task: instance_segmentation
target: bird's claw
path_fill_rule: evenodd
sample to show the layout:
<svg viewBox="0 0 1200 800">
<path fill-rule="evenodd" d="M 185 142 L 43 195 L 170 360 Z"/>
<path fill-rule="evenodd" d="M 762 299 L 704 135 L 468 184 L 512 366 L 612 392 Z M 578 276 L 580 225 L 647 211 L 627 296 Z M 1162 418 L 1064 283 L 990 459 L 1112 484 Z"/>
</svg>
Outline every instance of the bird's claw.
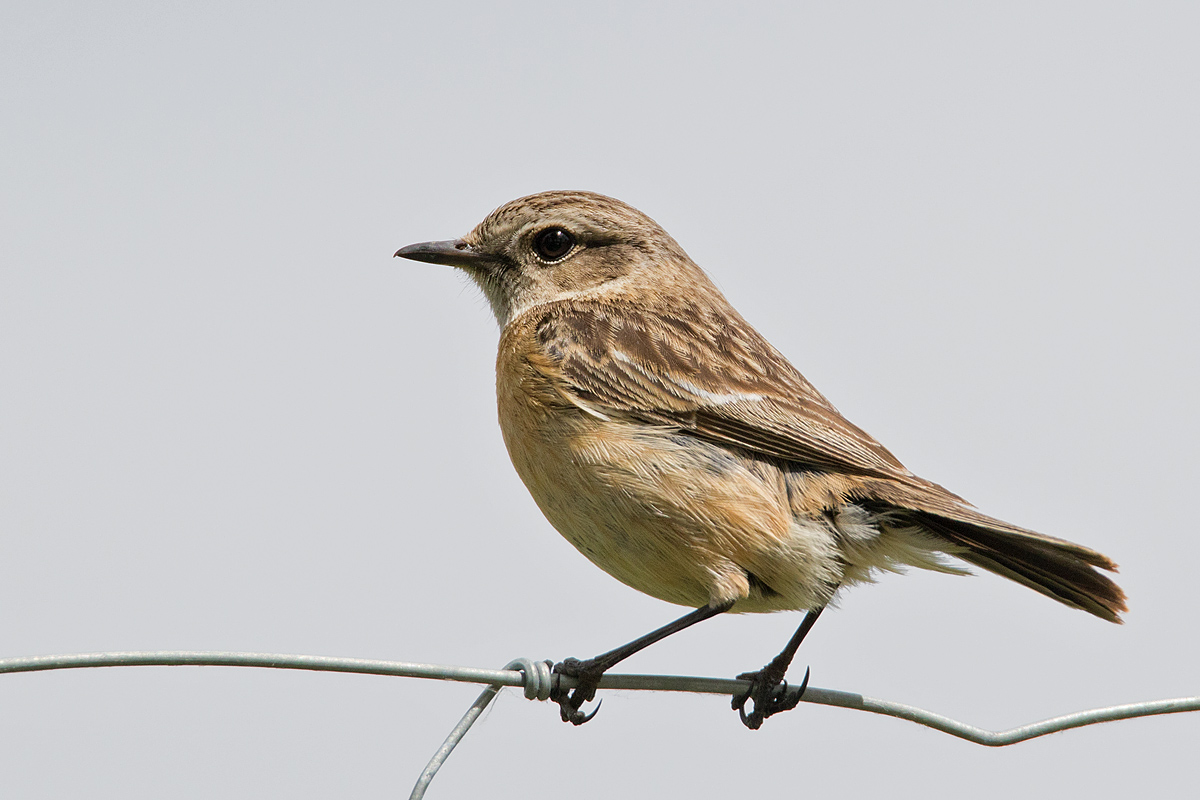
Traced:
<svg viewBox="0 0 1200 800">
<path fill-rule="evenodd" d="M 557 681 L 548 698 L 560 706 L 561 719 L 576 726 L 584 724 L 593 718 L 599 709 L 600 703 L 589 713 L 585 714 L 579 710 L 582 705 L 594 698 L 603 671 L 597 671 L 592 662 L 569 658 L 553 666 L 553 674 L 576 678 L 577 684 L 575 688 L 568 690 L 560 688 Z"/>
<path fill-rule="evenodd" d="M 804 679 L 797 689 L 790 691 L 787 682 L 781 676 L 773 675 L 769 667 L 759 671 L 740 674 L 737 679 L 750 681 L 751 685 L 742 693 L 733 697 L 732 708 L 738 711 L 742 722 L 751 730 L 759 729 L 765 719 L 777 713 L 793 709 L 799 704 L 809 682 L 810 670 L 806 669 Z M 747 714 L 746 703 L 753 699 L 753 710 Z"/>
</svg>

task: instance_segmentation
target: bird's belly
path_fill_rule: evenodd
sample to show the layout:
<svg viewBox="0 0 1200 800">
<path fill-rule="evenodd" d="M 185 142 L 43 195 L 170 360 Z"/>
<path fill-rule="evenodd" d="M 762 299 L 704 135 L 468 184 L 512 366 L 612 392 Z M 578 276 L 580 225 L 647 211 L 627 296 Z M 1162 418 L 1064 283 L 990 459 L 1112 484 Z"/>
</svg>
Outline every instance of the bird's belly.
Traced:
<svg viewBox="0 0 1200 800">
<path fill-rule="evenodd" d="M 548 520 L 569 541 L 599 567 L 627 585 L 665 601 L 695 607 L 734 600 L 736 611 L 764 611 L 813 607 L 826 601 L 841 576 L 833 539 L 821 525 L 798 523 L 791 514 L 782 474 L 772 466 L 743 459 L 718 446 L 666 429 L 591 418 L 557 419 L 551 428 L 522 425 L 502 415 L 502 430 L 515 468 Z"/>
</svg>

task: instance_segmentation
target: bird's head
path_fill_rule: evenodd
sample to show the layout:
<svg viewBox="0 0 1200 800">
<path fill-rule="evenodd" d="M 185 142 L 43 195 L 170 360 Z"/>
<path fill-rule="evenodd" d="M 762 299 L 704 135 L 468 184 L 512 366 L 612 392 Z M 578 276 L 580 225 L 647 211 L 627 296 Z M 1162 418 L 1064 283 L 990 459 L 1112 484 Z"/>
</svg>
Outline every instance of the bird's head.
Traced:
<svg viewBox="0 0 1200 800">
<path fill-rule="evenodd" d="M 655 221 L 623 202 L 598 194 L 579 191 L 551 191 L 524 197 L 499 207 L 462 239 L 419 243 L 399 249 L 395 256 L 461 268 L 483 289 L 501 326 L 528 309 L 557 300 L 594 294 L 610 301 L 632 300 L 652 306 L 656 297 L 708 290 L 712 285 L 680 247 Z"/>
</svg>

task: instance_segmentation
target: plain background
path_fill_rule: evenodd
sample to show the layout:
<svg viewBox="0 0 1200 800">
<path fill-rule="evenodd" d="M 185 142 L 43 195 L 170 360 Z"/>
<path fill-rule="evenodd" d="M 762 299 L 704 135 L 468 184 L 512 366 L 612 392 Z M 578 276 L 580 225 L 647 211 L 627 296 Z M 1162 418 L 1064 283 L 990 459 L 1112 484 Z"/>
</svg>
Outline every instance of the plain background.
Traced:
<svg viewBox="0 0 1200 800">
<path fill-rule="evenodd" d="M 1090 707 L 1200 693 L 1196 532 L 1200 155 L 1200 15 L 1194 3 L 847 3 L 714 6 L 680 3 L 75 4 L 5 0 L 0 10 L 0 656 L 164 648 L 275 651 L 498 667 L 515 657 L 592 656 L 682 613 L 620 585 L 579 556 L 543 520 L 509 465 L 495 421 L 492 369 L 497 330 L 479 294 L 452 270 L 391 259 L 399 245 L 462 235 L 499 203 L 546 188 L 587 188 L 625 199 L 662 223 L 760 330 L 850 417 L 913 468 L 1004 519 L 1088 544 L 1116 558 L 1132 609 L 1121 628 L 1064 608 L 1001 578 L 911 574 L 852 591 L 814 630 L 792 673 L 812 664 L 813 684 L 911 703 L 994 730 Z M 505 692 L 432 784 L 431 797 L 1178 797 L 1193 791 L 1200 715 L 1113 723 L 993 751 L 895 720 L 808 705 L 748 733 L 722 698 L 610 691 L 596 720 L 576 730 L 514 692 Z M 478 688 L 427 681 L 221 668 L 136 668 L 0 676 L 0 795 L 11 797 L 402 797 Z M 785 643 L 799 613 L 713 620 L 635 657 L 626 671 L 727 676 L 760 666 Z"/>
</svg>

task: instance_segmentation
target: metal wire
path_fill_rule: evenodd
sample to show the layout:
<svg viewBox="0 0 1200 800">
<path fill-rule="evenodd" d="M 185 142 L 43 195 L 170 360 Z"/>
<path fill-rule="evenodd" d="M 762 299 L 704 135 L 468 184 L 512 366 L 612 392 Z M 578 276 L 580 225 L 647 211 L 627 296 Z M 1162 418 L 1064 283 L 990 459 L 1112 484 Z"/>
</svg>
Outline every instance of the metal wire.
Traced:
<svg viewBox="0 0 1200 800">
<path fill-rule="evenodd" d="M 527 698 L 547 700 L 552 685 L 560 682 L 563 688 L 574 688 L 575 679 L 550 673 L 548 662 L 518 659 L 502 670 L 375 660 L 281 654 L 182 651 L 118 652 L 43 656 L 0 659 L 0 674 L 98 667 L 158 666 L 229 666 L 303 670 L 427 678 L 487 685 L 425 768 L 410 798 L 420 800 L 434 775 L 480 714 L 503 686 L 521 686 Z M 985 730 L 915 707 L 852 693 L 809 686 L 801 698 L 803 702 L 854 709 L 907 720 L 981 745 L 999 747 L 1082 726 L 1132 718 L 1200 710 L 1200 696 L 1150 701 L 1078 712 L 998 732 Z M 615 674 L 602 676 L 600 689 L 673 691 L 735 696 L 749 687 L 747 681 L 685 676 Z"/>
<path fill-rule="evenodd" d="M 480 694 L 427 764 L 410 795 L 410 800 L 421 800 L 429 784 L 446 759 L 473 724 L 499 692 L 502 687 L 498 685 L 490 685 Z M 519 670 L 524 678 L 525 696 L 529 699 L 548 700 L 552 686 L 553 676 L 551 671 L 552 661 L 536 662 L 523 657 L 509 663 L 504 670 Z"/>
</svg>

